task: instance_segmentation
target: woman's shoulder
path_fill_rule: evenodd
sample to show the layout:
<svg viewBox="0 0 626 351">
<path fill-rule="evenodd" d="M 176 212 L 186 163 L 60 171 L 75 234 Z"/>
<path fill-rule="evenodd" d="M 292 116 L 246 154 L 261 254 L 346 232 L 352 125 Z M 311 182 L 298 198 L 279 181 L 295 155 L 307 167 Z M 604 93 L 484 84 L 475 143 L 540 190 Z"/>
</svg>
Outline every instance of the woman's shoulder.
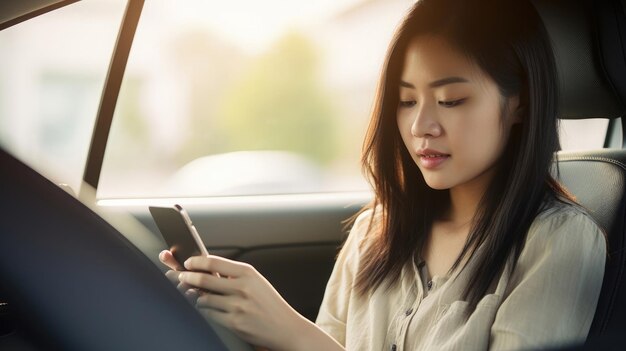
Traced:
<svg viewBox="0 0 626 351">
<path fill-rule="evenodd" d="M 369 206 L 363 210 L 355 219 L 352 227 L 351 232 L 358 232 L 359 236 L 363 236 L 373 228 L 381 223 L 383 210 L 381 205 L 377 205 L 375 206 Z"/>
<path fill-rule="evenodd" d="M 344 246 L 351 247 L 351 249 L 360 252 L 363 246 L 367 242 L 367 238 L 372 236 L 380 227 L 382 220 L 382 207 L 379 205 L 374 207 L 370 206 L 357 215 L 353 223 Z"/>
<path fill-rule="evenodd" d="M 378 208 L 375 208 L 369 207 L 365 209 L 357 216 L 357 217 L 354 222 L 353 228 L 357 228 L 362 227 L 364 223 L 367 223 L 371 221 L 373 216 Z"/>
<path fill-rule="evenodd" d="M 563 240 L 569 242 L 572 246 L 583 245 L 593 245 L 599 242 L 605 243 L 604 231 L 603 230 L 584 207 L 568 199 L 559 198 L 544 202 L 544 205 L 531 225 L 527 238 L 527 243 L 534 242 L 540 245 L 544 245 L 549 242 L 559 241 Z"/>
<path fill-rule="evenodd" d="M 545 201 L 538 213 L 533 224 L 544 225 L 561 225 L 574 222 L 577 223 L 589 223 L 599 227 L 587 209 L 581 205 L 569 199 L 560 197 L 558 198 Z"/>
</svg>

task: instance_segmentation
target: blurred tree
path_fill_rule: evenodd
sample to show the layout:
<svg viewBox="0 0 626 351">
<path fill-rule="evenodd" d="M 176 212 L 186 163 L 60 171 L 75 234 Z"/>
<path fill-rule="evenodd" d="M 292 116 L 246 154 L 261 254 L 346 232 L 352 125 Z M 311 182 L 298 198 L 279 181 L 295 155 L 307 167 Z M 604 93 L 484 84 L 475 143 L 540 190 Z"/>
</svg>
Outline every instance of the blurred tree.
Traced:
<svg viewBox="0 0 626 351">
<path fill-rule="evenodd" d="M 180 121 L 188 123 L 188 133 L 185 137 L 185 141 L 174 157 L 173 163 L 180 166 L 198 157 L 218 152 L 223 149 L 224 137 L 217 128 L 216 123 L 220 117 L 216 111 L 226 91 L 241 74 L 240 67 L 245 64 L 246 58 L 240 50 L 224 40 L 219 35 L 211 33 L 203 29 L 196 29 L 192 28 L 179 34 L 166 48 L 168 57 L 173 61 L 175 67 L 181 74 L 187 85 L 188 97 L 188 119 L 182 117 Z"/>
<path fill-rule="evenodd" d="M 336 120 L 334 115 L 330 97 L 325 95 L 320 85 L 317 69 L 317 59 L 315 49 L 305 36 L 291 32 L 278 41 L 273 48 L 253 63 L 242 79 L 232 86 L 224 98 L 218 113 L 217 129 L 224 140 L 214 151 L 221 152 L 244 150 L 286 150 L 299 153 L 322 164 L 332 160 L 336 143 L 335 132 Z"/>
<path fill-rule="evenodd" d="M 107 145 L 107 156 L 106 158 L 107 168 L 112 167 L 119 169 L 125 168 L 131 166 L 146 165 L 153 161 L 156 155 L 152 155 L 145 149 L 149 144 L 149 127 L 145 115 L 140 106 L 140 97 L 141 93 L 144 88 L 144 81 L 138 76 L 128 75 L 125 79 L 121 88 L 117 104 L 116 111 L 111 128 L 110 139 Z"/>
</svg>

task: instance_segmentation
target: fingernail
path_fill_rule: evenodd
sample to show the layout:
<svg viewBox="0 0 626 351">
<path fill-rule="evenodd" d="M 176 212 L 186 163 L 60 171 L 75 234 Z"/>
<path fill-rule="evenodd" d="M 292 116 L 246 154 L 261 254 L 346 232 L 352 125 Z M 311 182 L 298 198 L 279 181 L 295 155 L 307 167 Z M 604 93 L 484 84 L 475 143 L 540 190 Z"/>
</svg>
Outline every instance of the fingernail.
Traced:
<svg viewBox="0 0 626 351">
<path fill-rule="evenodd" d="M 187 259 L 184 263 L 184 267 L 188 269 L 189 269 L 190 261 L 190 259 Z"/>
<path fill-rule="evenodd" d="M 179 279 L 179 281 L 181 281 L 185 279 L 186 274 L 184 273 L 180 273 L 178 277 Z"/>
</svg>

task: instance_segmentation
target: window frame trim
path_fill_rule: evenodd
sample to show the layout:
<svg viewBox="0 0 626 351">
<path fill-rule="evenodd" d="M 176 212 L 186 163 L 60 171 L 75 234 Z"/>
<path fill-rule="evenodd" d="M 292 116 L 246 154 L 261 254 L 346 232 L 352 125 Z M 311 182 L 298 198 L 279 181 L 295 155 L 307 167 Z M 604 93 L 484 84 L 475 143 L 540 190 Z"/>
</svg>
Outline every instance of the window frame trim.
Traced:
<svg viewBox="0 0 626 351">
<path fill-rule="evenodd" d="M 128 59 L 138 24 L 143 8 L 144 0 L 128 0 L 120 26 L 105 80 L 88 153 L 78 198 L 92 204 L 96 202 L 96 193 L 100 177 L 110 129 Z"/>
</svg>

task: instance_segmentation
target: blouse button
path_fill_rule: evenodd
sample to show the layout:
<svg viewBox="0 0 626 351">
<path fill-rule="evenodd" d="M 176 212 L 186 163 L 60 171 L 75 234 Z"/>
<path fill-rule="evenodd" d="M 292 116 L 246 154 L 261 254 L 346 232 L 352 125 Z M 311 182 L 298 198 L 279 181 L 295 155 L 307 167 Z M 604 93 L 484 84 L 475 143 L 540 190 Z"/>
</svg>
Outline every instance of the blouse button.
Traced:
<svg viewBox="0 0 626 351">
<path fill-rule="evenodd" d="M 391 351 L 396 351 L 397 347 L 396 344 L 392 344 L 391 349 Z"/>
<path fill-rule="evenodd" d="M 413 308 L 411 308 L 407 310 L 406 309 L 405 314 L 406 316 L 410 316 L 412 314 L 413 310 Z"/>
<path fill-rule="evenodd" d="M 432 288 L 432 280 L 430 280 L 427 282 L 427 286 L 428 290 L 431 290 Z"/>
</svg>

